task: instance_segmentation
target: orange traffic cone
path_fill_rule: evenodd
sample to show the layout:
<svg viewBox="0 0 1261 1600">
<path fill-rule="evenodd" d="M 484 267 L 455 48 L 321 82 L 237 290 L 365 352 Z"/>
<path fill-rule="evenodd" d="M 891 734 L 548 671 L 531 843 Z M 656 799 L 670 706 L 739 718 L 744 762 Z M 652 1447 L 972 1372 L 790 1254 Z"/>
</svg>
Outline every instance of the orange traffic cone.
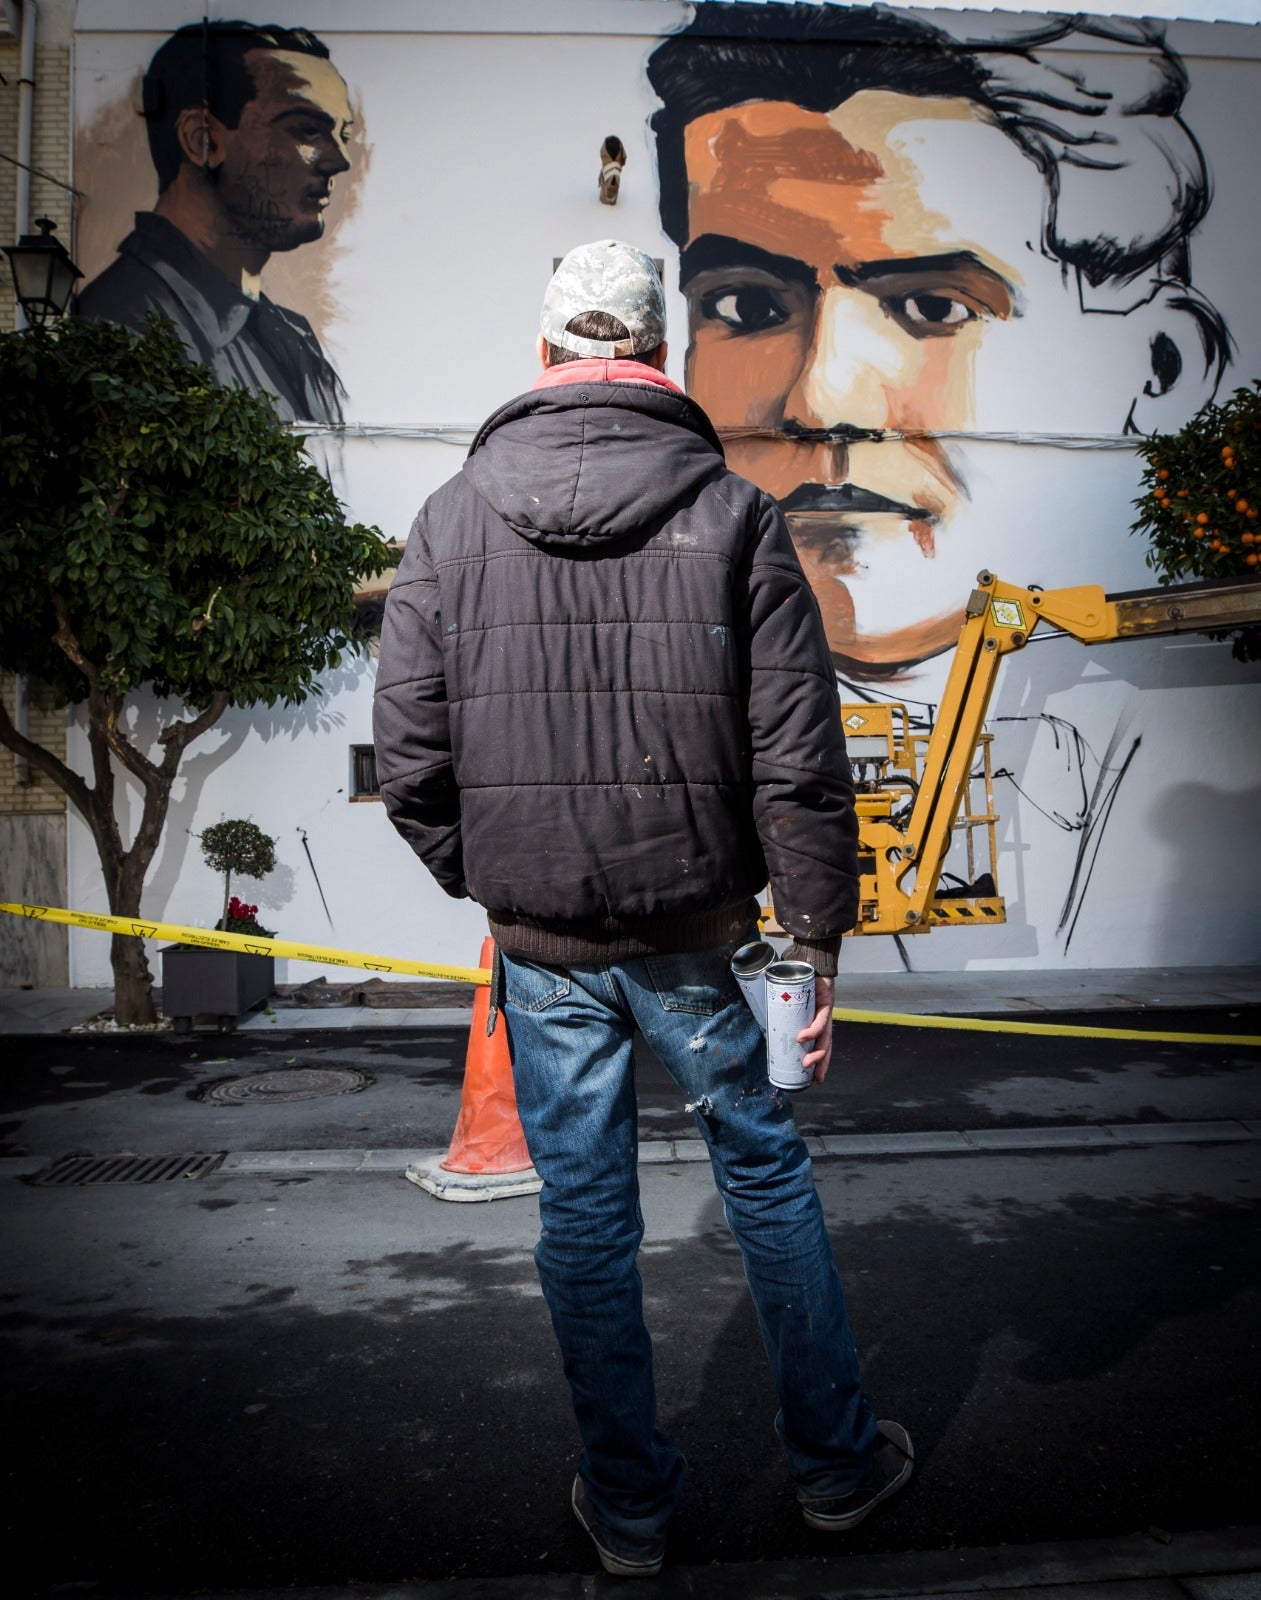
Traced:
<svg viewBox="0 0 1261 1600">
<path fill-rule="evenodd" d="M 490 994 L 487 985 L 479 985 L 475 994 L 459 1114 L 446 1156 L 440 1162 L 422 1161 L 407 1167 L 406 1176 L 435 1197 L 455 1201 L 478 1201 L 538 1193 L 543 1182 L 532 1166 L 516 1104 L 503 1012 L 498 1013 L 493 1034 L 487 1035 Z M 479 964 L 484 971 L 493 968 L 494 942 L 489 936 L 483 942 Z"/>
</svg>

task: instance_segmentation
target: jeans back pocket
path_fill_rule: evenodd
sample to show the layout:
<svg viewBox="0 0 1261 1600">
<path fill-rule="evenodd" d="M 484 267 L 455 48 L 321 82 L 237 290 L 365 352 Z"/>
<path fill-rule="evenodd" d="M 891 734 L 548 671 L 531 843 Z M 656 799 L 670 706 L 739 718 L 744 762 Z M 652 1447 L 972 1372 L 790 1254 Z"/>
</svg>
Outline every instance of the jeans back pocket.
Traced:
<svg viewBox="0 0 1261 1600">
<path fill-rule="evenodd" d="M 571 982 L 568 973 L 516 958 L 504 957 L 505 988 L 508 1001 L 520 1011 L 535 1013 L 544 1011 L 570 994 Z"/>
<path fill-rule="evenodd" d="M 724 951 L 713 950 L 675 954 L 656 954 L 644 958 L 649 977 L 665 1011 L 712 1017 L 732 1001 L 735 986 Z"/>
</svg>

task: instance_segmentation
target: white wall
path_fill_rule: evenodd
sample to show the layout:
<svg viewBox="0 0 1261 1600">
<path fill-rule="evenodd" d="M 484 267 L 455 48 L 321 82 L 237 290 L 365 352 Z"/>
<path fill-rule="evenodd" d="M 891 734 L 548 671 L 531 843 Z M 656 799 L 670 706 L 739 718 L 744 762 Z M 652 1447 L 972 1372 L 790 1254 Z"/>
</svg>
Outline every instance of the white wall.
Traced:
<svg viewBox="0 0 1261 1600">
<path fill-rule="evenodd" d="M 424 497 L 459 466 L 468 434 L 497 405 L 532 382 L 537 308 L 554 259 L 579 240 L 617 234 L 665 260 L 674 333 L 669 372 L 682 381 L 686 323 L 673 246 L 661 231 L 647 119 L 654 105 L 643 68 L 655 34 L 679 26 L 686 8 L 653 0 L 397 3 L 217 5 L 212 13 L 310 25 L 327 40 L 361 118 L 357 178 L 344 186 L 330 239 L 268 265 L 264 288 L 311 317 L 350 394 L 349 419 L 396 435 L 344 440 L 334 478 L 356 515 L 401 538 Z M 995 762 L 1016 777 L 999 781 L 1001 878 L 1010 917 L 1005 929 L 939 931 L 908 943 L 919 968 L 1237 964 L 1261 961 L 1261 922 L 1253 910 L 1256 818 L 1261 815 L 1261 672 L 1231 663 L 1226 648 L 1195 639 L 1083 648 L 1065 639 L 1037 642 L 1005 666 L 994 707 Z M 288 937 L 471 965 L 485 926 L 478 908 L 446 900 L 392 832 L 379 805 L 347 802 L 348 745 L 370 741 L 371 663 L 337 676 L 321 706 L 296 716 L 236 711 L 190 753 L 144 904 L 148 916 L 213 924 L 217 888 L 188 833 L 223 816 L 248 815 L 279 839 L 279 871 L 257 890 L 262 920 Z M 973 444 L 973 472 L 991 510 L 983 561 L 1012 582 L 1099 583 L 1112 590 L 1146 585 L 1141 542 L 1127 535 L 1138 466 L 1129 452 Z M 1193 243 L 1195 281 L 1224 314 L 1237 347 L 1224 390 L 1261 372 L 1254 264 L 1261 256 L 1253 161 L 1261 142 L 1261 47 L 1252 28 L 1170 24 L 1192 79 L 1185 110 L 1217 185 L 1214 205 Z M 90 131 L 131 93 L 137 73 L 165 32 L 201 12 L 176 0 L 87 0 L 79 6 L 76 87 L 79 129 Z M 79 146 L 88 275 L 100 268 L 151 183 L 135 117 L 114 116 L 109 151 Z M 1128 773 L 1078 864 L 1081 834 L 1047 819 L 1047 811 L 1073 824 L 1105 758 L 1116 767 L 1138 738 Z M 1060 374 L 1035 374 L 1043 427 L 1072 428 L 1090 351 Z M 91 842 L 72 826 L 70 904 L 104 905 Z M 630 152 L 616 211 L 596 201 L 599 144 L 616 132 Z M 79 985 L 109 981 L 107 940 L 75 931 L 71 974 Z M 890 941 L 851 941 L 846 963 L 856 971 L 898 967 Z M 941 660 L 897 686 L 902 698 L 932 704 L 941 695 Z M 299 833 L 305 830 L 332 916 L 328 927 Z M 455 430 L 449 441 L 400 436 L 426 427 Z M 1082 773 L 1072 765 L 1070 725 L 1082 736 Z M 71 758 L 86 770 L 86 748 L 77 736 Z M 1075 870 L 1085 890 L 1065 909 Z M 989 192 L 983 203 L 1001 213 L 1004 194 Z"/>
<path fill-rule="evenodd" d="M 206 866 L 193 833 L 222 818 L 249 817 L 277 840 L 277 869 L 264 880 L 234 882 L 234 892 L 259 905 L 259 921 L 285 938 L 417 960 L 476 967 L 486 926 L 480 907 L 441 895 L 395 833 L 379 803 L 349 803 L 349 745 L 371 742 L 372 664 L 361 663 L 336 675 L 323 698 L 298 712 L 235 709 L 188 751 L 175 789 L 168 824 L 146 888 L 144 911 L 163 921 L 212 928 L 222 909 L 222 880 Z M 70 905 L 105 910 L 95 850 L 85 826 L 71 813 Z M 111 983 L 107 936 L 71 929 L 71 983 L 77 987 Z M 345 981 L 344 969 L 280 960 L 278 982 L 303 982 L 322 973 Z M 85 766 L 89 758 L 81 724 L 71 734 L 71 764 Z M 136 816 L 136 789 L 122 786 Z M 157 943 L 148 943 L 154 973 Z"/>
</svg>

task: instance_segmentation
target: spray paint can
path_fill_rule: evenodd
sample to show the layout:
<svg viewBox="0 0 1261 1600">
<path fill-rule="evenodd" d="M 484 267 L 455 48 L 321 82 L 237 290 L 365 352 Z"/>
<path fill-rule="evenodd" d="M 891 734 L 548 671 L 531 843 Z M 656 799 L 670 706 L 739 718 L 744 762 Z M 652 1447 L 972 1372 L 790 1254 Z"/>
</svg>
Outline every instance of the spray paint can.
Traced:
<svg viewBox="0 0 1261 1600">
<path fill-rule="evenodd" d="M 772 1086 L 792 1092 L 804 1089 L 813 1081 L 813 1070 L 802 1067 L 803 1057 L 812 1046 L 800 1044 L 796 1035 L 813 1020 L 815 1009 L 815 973 L 806 962 L 783 960 L 774 962 L 765 969 L 765 999 L 767 1014 L 768 1075 Z"/>
<path fill-rule="evenodd" d="M 740 947 L 731 959 L 731 970 L 743 994 L 745 1000 L 765 1035 L 767 1025 L 765 971 L 776 960 L 776 952 L 770 944 L 762 940 L 756 940 Z"/>
</svg>

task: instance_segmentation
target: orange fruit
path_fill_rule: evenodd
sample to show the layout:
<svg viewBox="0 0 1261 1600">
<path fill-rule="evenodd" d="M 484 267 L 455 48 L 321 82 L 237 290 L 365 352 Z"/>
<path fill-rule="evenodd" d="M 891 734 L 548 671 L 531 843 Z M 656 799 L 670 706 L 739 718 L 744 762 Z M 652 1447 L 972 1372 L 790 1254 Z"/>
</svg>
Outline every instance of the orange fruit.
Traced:
<svg viewBox="0 0 1261 1600">
<path fill-rule="evenodd" d="M 1160 468 L 1157 473 L 1157 479 L 1162 482 L 1166 480 L 1170 477 L 1170 470 L 1166 468 Z"/>
<path fill-rule="evenodd" d="M 1209 515 L 1205 512 L 1199 512 L 1195 519 L 1198 524 L 1205 527 L 1209 521 Z"/>
</svg>

